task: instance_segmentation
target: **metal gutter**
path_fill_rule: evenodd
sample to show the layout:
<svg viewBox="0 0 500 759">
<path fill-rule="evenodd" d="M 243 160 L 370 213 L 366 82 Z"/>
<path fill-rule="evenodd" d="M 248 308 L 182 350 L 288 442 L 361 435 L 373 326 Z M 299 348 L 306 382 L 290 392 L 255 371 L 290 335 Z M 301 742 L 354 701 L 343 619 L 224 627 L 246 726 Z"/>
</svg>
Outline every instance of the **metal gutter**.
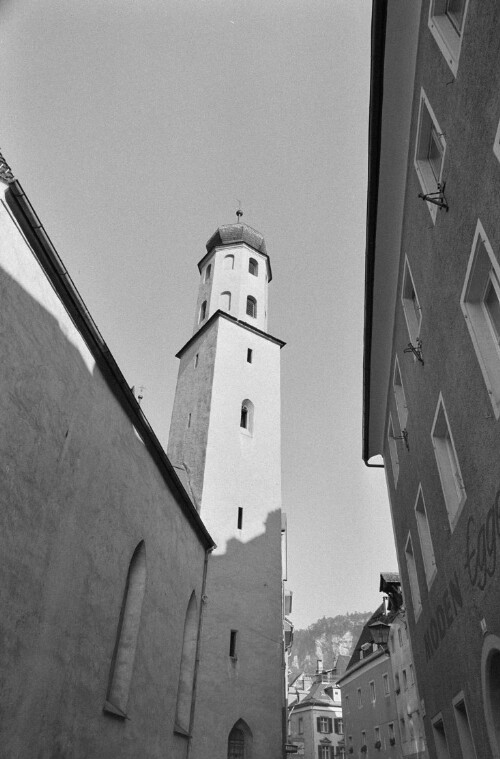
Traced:
<svg viewBox="0 0 500 759">
<path fill-rule="evenodd" d="M 388 0 L 373 0 L 371 35 L 371 62 L 368 155 L 368 181 L 365 260 L 365 294 L 364 327 L 363 384 L 362 458 L 367 467 L 384 468 L 384 464 L 369 464 L 369 433 L 371 365 L 373 294 L 375 263 L 376 235 L 381 141 L 385 41 Z"/>
<path fill-rule="evenodd" d="M 112 355 L 50 239 L 18 180 L 12 180 L 6 194 L 7 203 L 28 239 L 38 260 L 92 354 L 108 385 L 139 434 L 168 486 L 174 490 L 181 509 L 193 527 L 207 550 L 213 549 L 215 544 L 181 482 L 125 378 Z"/>
</svg>

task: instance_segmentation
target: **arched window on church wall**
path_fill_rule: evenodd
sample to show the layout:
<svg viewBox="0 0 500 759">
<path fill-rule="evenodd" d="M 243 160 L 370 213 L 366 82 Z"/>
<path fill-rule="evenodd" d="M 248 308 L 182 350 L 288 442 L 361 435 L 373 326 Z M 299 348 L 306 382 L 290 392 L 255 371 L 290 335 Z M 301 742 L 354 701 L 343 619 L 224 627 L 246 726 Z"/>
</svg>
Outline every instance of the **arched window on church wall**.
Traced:
<svg viewBox="0 0 500 759">
<path fill-rule="evenodd" d="M 198 623 L 197 604 L 195 593 L 192 591 L 185 618 L 182 649 L 177 696 L 175 723 L 175 728 L 189 734 L 191 709 L 193 690 L 193 685 L 195 665 Z"/>
<path fill-rule="evenodd" d="M 143 541 L 136 547 L 130 563 L 122 605 L 111 669 L 105 709 L 125 718 L 129 695 L 140 624 L 142 607 L 146 583 L 146 564 L 145 545 Z"/>
</svg>

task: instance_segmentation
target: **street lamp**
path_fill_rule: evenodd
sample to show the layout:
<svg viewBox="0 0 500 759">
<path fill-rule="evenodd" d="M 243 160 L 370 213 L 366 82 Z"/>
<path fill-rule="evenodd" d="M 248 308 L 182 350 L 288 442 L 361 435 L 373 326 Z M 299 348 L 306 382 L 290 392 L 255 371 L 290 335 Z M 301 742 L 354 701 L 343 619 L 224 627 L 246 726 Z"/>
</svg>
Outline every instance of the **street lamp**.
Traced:
<svg viewBox="0 0 500 759">
<path fill-rule="evenodd" d="M 390 630 L 390 624 L 385 623 L 381 619 L 368 626 L 374 643 L 385 648 L 388 642 Z"/>
</svg>

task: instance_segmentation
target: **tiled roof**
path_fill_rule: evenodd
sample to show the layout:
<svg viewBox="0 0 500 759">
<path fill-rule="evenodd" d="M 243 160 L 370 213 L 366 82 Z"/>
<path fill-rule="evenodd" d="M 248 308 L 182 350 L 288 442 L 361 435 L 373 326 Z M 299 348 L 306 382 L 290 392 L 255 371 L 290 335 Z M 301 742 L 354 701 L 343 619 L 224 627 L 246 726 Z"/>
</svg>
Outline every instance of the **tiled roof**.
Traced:
<svg viewBox="0 0 500 759">
<path fill-rule="evenodd" d="M 388 624 L 397 616 L 398 611 L 390 611 L 386 614 L 385 611 L 384 604 L 381 604 L 368 620 L 364 626 L 348 665 L 346 672 L 361 660 L 361 647 L 367 643 L 372 644 L 372 638 L 369 626 L 375 622 L 381 619 Z"/>
</svg>

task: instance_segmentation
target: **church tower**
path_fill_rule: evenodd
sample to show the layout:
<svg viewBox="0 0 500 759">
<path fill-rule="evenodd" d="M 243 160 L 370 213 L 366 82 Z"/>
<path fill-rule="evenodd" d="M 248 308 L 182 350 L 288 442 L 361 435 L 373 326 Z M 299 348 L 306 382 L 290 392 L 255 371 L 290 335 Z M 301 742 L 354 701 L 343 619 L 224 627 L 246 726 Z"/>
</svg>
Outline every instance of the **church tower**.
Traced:
<svg viewBox="0 0 500 759">
<path fill-rule="evenodd" d="M 198 264 L 200 280 L 193 335 L 177 355 L 180 363 L 168 448 L 169 459 L 182 473 L 194 502 L 217 545 L 209 561 L 195 704 L 190 758 L 273 759 L 282 756 L 282 723 L 284 706 L 282 608 L 280 406 L 280 351 L 284 343 L 267 332 L 268 287 L 272 277 L 270 261 L 262 234 L 240 222 L 219 227 L 206 244 L 207 252 Z"/>
</svg>

